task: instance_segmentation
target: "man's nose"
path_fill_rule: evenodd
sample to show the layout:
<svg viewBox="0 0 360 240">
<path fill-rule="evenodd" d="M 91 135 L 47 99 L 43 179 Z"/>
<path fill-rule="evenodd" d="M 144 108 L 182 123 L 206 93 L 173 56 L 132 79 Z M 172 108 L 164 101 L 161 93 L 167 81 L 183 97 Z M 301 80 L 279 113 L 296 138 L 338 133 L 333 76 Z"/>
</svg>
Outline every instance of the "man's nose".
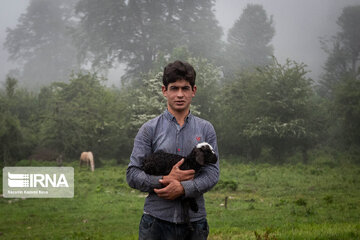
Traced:
<svg viewBox="0 0 360 240">
<path fill-rule="evenodd" d="M 177 92 L 177 97 L 182 98 L 180 97 L 184 97 L 184 94 L 182 89 L 180 88 Z"/>
</svg>

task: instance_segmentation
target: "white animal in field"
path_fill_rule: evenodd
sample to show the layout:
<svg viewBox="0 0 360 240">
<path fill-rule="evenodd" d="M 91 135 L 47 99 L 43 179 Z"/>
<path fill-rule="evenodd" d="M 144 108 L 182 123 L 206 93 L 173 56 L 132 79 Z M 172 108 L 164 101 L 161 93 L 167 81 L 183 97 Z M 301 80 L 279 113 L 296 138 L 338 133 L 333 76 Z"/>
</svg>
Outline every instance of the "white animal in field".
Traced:
<svg viewBox="0 0 360 240">
<path fill-rule="evenodd" d="M 84 162 L 85 163 L 86 163 L 89 168 L 89 164 L 91 167 L 91 171 L 94 171 L 95 166 L 94 164 L 94 160 L 92 152 L 82 152 L 80 158 L 80 168 Z"/>
</svg>

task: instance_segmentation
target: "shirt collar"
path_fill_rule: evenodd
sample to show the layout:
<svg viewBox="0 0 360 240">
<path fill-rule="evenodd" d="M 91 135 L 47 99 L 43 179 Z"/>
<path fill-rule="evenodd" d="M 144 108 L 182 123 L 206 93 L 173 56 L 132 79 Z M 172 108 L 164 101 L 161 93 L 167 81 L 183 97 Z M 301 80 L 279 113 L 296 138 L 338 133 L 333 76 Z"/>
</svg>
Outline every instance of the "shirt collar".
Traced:
<svg viewBox="0 0 360 240">
<path fill-rule="evenodd" d="M 177 122 L 175 116 L 172 115 L 168 110 L 167 108 L 164 112 L 164 116 L 169 120 L 172 121 Z M 192 116 L 191 111 L 188 112 L 190 113 L 186 116 L 185 121 L 186 122 L 191 119 L 193 115 Z"/>
</svg>

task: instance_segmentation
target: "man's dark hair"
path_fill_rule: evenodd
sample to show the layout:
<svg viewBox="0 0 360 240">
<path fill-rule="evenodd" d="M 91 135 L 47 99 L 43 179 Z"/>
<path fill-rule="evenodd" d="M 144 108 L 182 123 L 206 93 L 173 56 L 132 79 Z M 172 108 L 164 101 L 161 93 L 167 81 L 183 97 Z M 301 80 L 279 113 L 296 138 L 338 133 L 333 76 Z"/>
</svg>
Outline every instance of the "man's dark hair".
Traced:
<svg viewBox="0 0 360 240">
<path fill-rule="evenodd" d="M 196 74 L 196 73 L 193 67 L 188 63 L 177 60 L 176 62 L 170 63 L 164 68 L 163 79 L 163 84 L 166 88 L 167 89 L 169 83 L 173 83 L 177 81 L 178 80 L 185 80 L 190 83 L 191 87 L 193 88 L 195 84 Z"/>
</svg>

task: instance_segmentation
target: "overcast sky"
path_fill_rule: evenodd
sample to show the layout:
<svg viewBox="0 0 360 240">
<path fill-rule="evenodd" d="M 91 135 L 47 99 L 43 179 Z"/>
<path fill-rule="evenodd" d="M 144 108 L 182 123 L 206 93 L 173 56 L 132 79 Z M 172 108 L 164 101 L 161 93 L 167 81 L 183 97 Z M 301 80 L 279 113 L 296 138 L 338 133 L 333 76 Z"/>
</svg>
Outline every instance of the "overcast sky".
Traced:
<svg viewBox="0 0 360 240">
<path fill-rule="evenodd" d="M 305 63 L 309 67 L 306 69 L 312 72 L 308 75 L 316 80 L 322 72 L 322 67 L 327 56 L 321 48 L 319 37 L 329 37 L 336 34 L 339 29 L 336 23 L 337 19 L 341 14 L 344 7 L 350 5 L 360 4 L 360 0 L 267 0 L 218 0 L 216 6 L 216 14 L 220 24 L 224 29 L 225 33 L 232 26 L 235 20 L 239 18 L 243 10 L 249 3 L 262 5 L 269 16 L 273 16 L 275 31 L 275 35 L 272 42 L 274 47 L 274 53 L 277 59 L 282 63 L 288 58 L 295 61 Z"/>
<path fill-rule="evenodd" d="M 321 49 L 319 37 L 329 37 L 336 34 L 338 30 L 336 22 L 342 11 L 343 7 L 350 5 L 360 4 L 360 0 L 258 0 L 217 0 L 216 7 L 216 15 L 220 24 L 224 29 L 224 34 L 233 25 L 235 20 L 239 18 L 246 5 L 250 3 L 263 5 L 268 15 L 272 15 L 274 20 L 274 26 L 276 32 L 272 42 L 275 50 L 275 55 L 281 63 L 288 58 L 299 62 L 303 62 L 309 66 L 306 68 L 312 72 L 308 75 L 316 80 L 322 72 L 322 67 L 326 58 L 325 54 Z M 7 27 L 14 28 L 20 15 L 25 10 L 30 0 L 1 0 L 0 6 L 0 81 L 4 81 L 7 72 L 13 65 L 7 61 L 7 55 L 2 46 L 5 40 Z M 119 71 L 111 71 L 110 76 L 112 82 L 116 82 L 120 79 Z"/>
</svg>

